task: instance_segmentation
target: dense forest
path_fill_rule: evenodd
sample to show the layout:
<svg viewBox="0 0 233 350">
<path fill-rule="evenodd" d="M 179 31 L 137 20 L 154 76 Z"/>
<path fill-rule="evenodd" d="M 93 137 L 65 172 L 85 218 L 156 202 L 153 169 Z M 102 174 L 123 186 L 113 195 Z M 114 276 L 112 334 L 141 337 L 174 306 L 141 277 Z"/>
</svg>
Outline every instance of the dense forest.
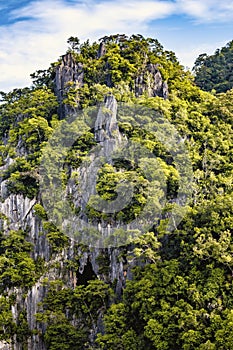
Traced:
<svg viewBox="0 0 233 350">
<path fill-rule="evenodd" d="M 220 49 L 217 49 L 213 55 L 202 54 L 196 59 L 194 67 L 195 79 L 196 84 L 203 90 L 208 91 L 214 90 L 218 93 L 225 92 L 233 88 L 233 41 L 230 41 L 228 44 Z"/>
<path fill-rule="evenodd" d="M 67 52 L 45 70 L 32 73 L 32 86 L 1 94 L 0 114 L 1 154 L 0 291 L 0 338 L 2 349 L 77 350 L 92 349 L 121 350 L 233 350 L 233 243 L 232 239 L 233 215 L 232 181 L 233 177 L 233 101 L 232 42 L 212 56 L 200 55 L 195 64 L 195 77 L 180 64 L 173 52 L 165 50 L 157 40 L 139 35 L 112 35 L 100 39 L 99 43 L 81 42 L 77 37 L 69 38 Z M 154 203 L 151 182 L 155 189 L 162 177 L 166 187 L 166 201 L 163 203 L 158 189 L 155 206 L 160 208 L 158 216 L 145 233 L 141 232 L 128 242 L 117 247 L 111 244 L 96 248 L 66 235 L 49 217 L 40 184 L 40 166 L 43 156 L 51 153 L 51 163 L 58 155 L 45 151 L 53 134 L 70 115 L 81 115 L 82 111 L 87 111 L 90 124 L 67 152 L 61 175 L 62 187 L 67 188 L 70 182 L 69 202 L 75 214 L 85 216 L 86 220 L 99 227 L 129 225 L 144 209 L 147 202 Z M 96 115 L 93 108 L 99 108 L 109 96 L 127 107 L 123 116 L 117 115 L 117 130 L 111 136 L 136 142 L 149 152 L 142 157 L 148 165 L 142 169 L 138 161 L 101 164 L 96 185 L 97 191 L 102 199 L 110 202 L 116 198 L 117 183 L 127 180 L 135 186 L 132 199 L 126 207 L 116 213 L 107 213 L 96 208 L 93 197 L 84 208 L 75 203 L 75 189 L 78 185 L 81 165 L 98 142 L 94 127 Z M 159 124 L 161 117 L 177 130 L 188 153 L 192 168 L 192 178 L 185 188 L 191 193 L 185 207 L 185 214 L 172 229 L 168 229 L 169 220 L 178 208 L 178 195 L 182 180 L 181 170 L 177 166 L 172 153 L 156 136 L 153 126 Z M 148 160 L 152 155 L 156 158 L 159 170 Z M 144 123 L 152 128 L 143 128 Z M 148 182 L 147 171 L 152 181 Z M 106 124 L 101 126 L 106 132 Z M 140 125 L 134 121 L 140 119 Z"/>
</svg>

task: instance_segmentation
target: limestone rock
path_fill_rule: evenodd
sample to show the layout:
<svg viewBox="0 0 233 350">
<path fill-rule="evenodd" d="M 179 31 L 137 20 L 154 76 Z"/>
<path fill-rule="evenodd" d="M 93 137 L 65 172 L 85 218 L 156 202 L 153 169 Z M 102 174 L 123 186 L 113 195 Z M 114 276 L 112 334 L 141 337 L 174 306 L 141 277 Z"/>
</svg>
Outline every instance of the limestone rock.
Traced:
<svg viewBox="0 0 233 350">
<path fill-rule="evenodd" d="M 119 136 L 119 130 L 117 125 L 117 121 L 116 117 L 117 113 L 117 102 L 114 96 L 113 95 L 109 95 L 105 97 L 104 106 L 104 108 L 100 108 L 97 117 L 95 124 L 95 138 L 97 142 L 102 142 L 106 140 L 112 138 L 116 137 L 115 138 Z"/>
<path fill-rule="evenodd" d="M 32 254 L 33 259 L 44 258 L 47 268 L 45 273 L 28 291 L 25 296 L 25 291 L 20 288 L 8 292 L 11 293 L 16 293 L 16 300 L 11 309 L 14 321 L 17 321 L 22 310 L 26 311 L 28 325 L 31 330 L 38 330 L 38 334 L 34 334 L 28 338 L 27 350 L 46 350 L 43 338 L 39 335 L 45 333 L 45 328 L 36 321 L 35 314 L 41 310 L 40 304 L 43 300 L 48 292 L 48 287 L 42 282 L 46 277 L 49 281 L 62 279 L 69 288 L 75 288 L 80 281 L 88 277 L 87 266 L 97 278 L 107 282 L 117 281 L 116 286 L 116 294 L 121 294 L 126 282 L 126 278 L 130 276 L 130 264 L 118 258 L 121 252 L 121 248 L 104 248 L 100 249 L 91 247 L 85 250 L 75 247 L 75 241 L 70 238 L 70 245 L 62 251 L 53 257 L 45 234 L 43 234 L 43 227 L 41 219 L 37 217 L 33 209 L 34 205 L 38 202 L 36 199 L 30 199 L 19 194 L 7 193 L 6 186 L 6 182 L 1 182 L 1 194 L 0 211 L 7 219 L 1 218 L 1 226 L 6 233 L 11 229 L 16 230 L 20 229 L 29 230 L 29 241 L 33 244 L 34 248 Z M 118 128 L 117 121 L 117 103 L 114 96 L 108 95 L 98 112 L 94 128 L 95 136 L 105 155 L 110 155 L 115 146 L 121 141 L 121 135 Z M 76 255 L 80 256 L 79 263 L 79 269 L 75 272 L 65 270 L 64 262 L 68 260 L 72 260 Z M 100 269 L 98 258 L 102 254 L 107 255 L 109 260 L 108 273 L 100 273 Z M 14 344 L 7 344 L 0 341 L 0 349 L 7 350 L 22 350 L 22 344 L 14 338 Z M 90 332 L 90 342 L 95 339 L 96 334 L 103 328 L 101 316 Z M 111 230 L 110 225 L 106 225 L 99 223 L 98 228 L 102 235 L 106 238 Z M 56 263 L 60 265 L 59 269 L 53 266 Z M 69 190 L 76 192 L 74 187 Z"/>
<path fill-rule="evenodd" d="M 106 51 L 106 47 L 104 42 L 101 42 L 99 46 L 98 53 L 97 57 L 100 58 L 105 55 Z"/>
<path fill-rule="evenodd" d="M 81 63 L 77 63 L 73 57 L 72 53 L 68 53 L 64 55 L 63 54 L 61 63 L 57 66 L 56 70 L 55 83 L 55 92 L 59 103 L 61 107 L 59 112 L 62 117 L 64 117 L 73 111 L 72 107 L 67 105 L 63 104 L 63 100 L 71 87 L 78 88 L 83 86 L 83 79 L 84 75 L 83 66 Z"/>
<path fill-rule="evenodd" d="M 136 78 L 135 81 L 135 93 L 137 97 L 143 94 L 143 93 L 147 93 L 149 97 L 154 97 L 158 96 L 163 98 L 166 99 L 168 98 L 168 87 L 167 83 L 163 81 L 161 74 L 159 70 L 158 65 L 149 63 Z"/>
<path fill-rule="evenodd" d="M 116 291 L 119 296 L 125 286 L 126 278 L 130 278 L 132 264 L 119 258 L 123 248 L 87 248 L 85 252 L 78 250 L 79 262 L 79 268 L 77 272 L 73 273 L 62 268 L 64 261 L 72 259 L 78 251 L 74 249 L 75 243 L 71 238 L 70 246 L 55 256 L 51 255 L 51 250 L 44 231 L 41 219 L 36 216 L 33 209 L 38 199 L 32 200 L 19 194 L 7 193 L 7 181 L 0 181 L 1 200 L 0 205 L 0 210 L 3 216 L 0 221 L 0 228 L 7 232 L 11 229 L 16 230 L 20 229 L 29 231 L 29 241 L 35 246 L 31 256 L 35 259 L 39 257 L 44 259 L 47 267 L 52 266 L 56 263 L 60 263 L 60 269 L 50 268 L 32 288 L 28 290 L 27 295 L 21 290 L 14 291 L 17 295 L 16 303 L 12 308 L 13 318 L 17 319 L 20 310 L 26 310 L 29 328 L 43 334 L 45 330 L 36 323 L 35 316 L 39 309 L 39 305 L 43 300 L 48 290 L 42 283 L 43 278 L 47 277 L 51 280 L 64 278 L 67 286 L 74 288 L 78 282 L 78 278 L 85 277 L 85 268 L 89 266 L 97 278 L 111 282 L 116 281 Z M 102 150 L 103 156 L 111 158 L 112 151 L 125 139 L 118 129 L 117 118 L 117 101 L 112 94 L 105 97 L 104 104 L 99 109 L 94 127 L 95 138 Z M 70 87 L 78 89 L 83 86 L 84 78 L 83 64 L 76 62 L 71 53 L 62 56 L 61 63 L 56 67 L 55 90 L 60 106 L 59 116 L 65 117 L 75 110 L 70 106 L 66 106 L 63 102 Z M 137 97 L 145 93 L 152 97 L 157 96 L 168 99 L 168 88 L 167 83 L 163 81 L 161 74 L 157 65 L 149 63 L 145 66 L 135 80 L 134 90 Z M 85 184 L 90 181 L 89 194 L 94 193 L 96 170 L 92 163 L 89 169 L 85 168 L 73 169 L 79 172 L 81 182 Z M 103 238 L 109 237 L 113 229 L 118 228 L 118 223 L 112 223 L 96 222 L 96 227 Z M 68 191 L 73 197 L 77 206 L 83 208 L 88 201 L 88 197 L 81 198 L 77 187 L 69 182 Z M 44 350 L 45 346 L 41 337 L 34 334 L 28 341 L 28 350 Z M 98 262 L 98 256 L 103 253 L 107 254 L 109 259 L 108 273 L 101 275 Z M 16 342 L 13 346 L 0 342 L 0 349 L 9 350 L 7 349 L 22 350 L 22 344 Z M 110 64 L 106 62 L 105 70 L 110 72 L 105 76 L 107 86 L 112 86 Z M 102 57 L 106 52 L 105 44 L 101 42 L 98 53 L 98 58 Z M 19 142 L 17 147 L 21 156 L 25 151 Z M 101 329 L 100 322 L 93 331 L 94 335 Z M 7 167 L 11 164 L 10 158 Z M 83 194 L 85 189 L 84 185 Z"/>
</svg>

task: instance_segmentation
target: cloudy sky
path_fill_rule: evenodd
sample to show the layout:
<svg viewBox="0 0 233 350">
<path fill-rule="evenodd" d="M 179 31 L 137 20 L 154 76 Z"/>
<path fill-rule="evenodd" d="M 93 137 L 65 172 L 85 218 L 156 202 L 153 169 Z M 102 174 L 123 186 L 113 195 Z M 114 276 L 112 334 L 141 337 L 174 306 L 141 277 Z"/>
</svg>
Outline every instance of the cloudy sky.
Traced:
<svg viewBox="0 0 233 350">
<path fill-rule="evenodd" d="M 47 69 L 51 62 L 55 62 L 67 49 L 67 39 L 71 36 L 77 36 L 83 40 L 89 39 L 96 40 L 102 36 L 119 33 L 132 34 L 140 34 L 158 39 L 165 49 L 174 51 L 182 64 L 186 67 L 192 68 L 195 58 L 202 53 L 214 53 L 215 49 L 222 47 L 233 38 L 233 0 L 227 0 L 95 0 L 0 0 L 0 90 L 7 91 L 17 87 L 31 86 L 30 74 L 39 69 Z"/>
</svg>

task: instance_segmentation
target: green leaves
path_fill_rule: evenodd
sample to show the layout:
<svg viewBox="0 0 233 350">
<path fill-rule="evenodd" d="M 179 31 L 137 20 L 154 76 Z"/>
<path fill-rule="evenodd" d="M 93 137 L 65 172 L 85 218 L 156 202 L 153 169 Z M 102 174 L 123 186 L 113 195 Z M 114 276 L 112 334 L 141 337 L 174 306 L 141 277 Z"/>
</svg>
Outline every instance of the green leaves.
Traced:
<svg viewBox="0 0 233 350">
<path fill-rule="evenodd" d="M 45 331 L 42 337 L 48 349 L 55 350 L 61 349 L 152 350 L 224 350 L 233 348 L 232 327 L 233 290 L 232 195 L 233 168 L 232 147 L 233 90 L 222 93 L 232 86 L 232 42 L 212 56 L 200 55 L 195 64 L 196 84 L 190 72 L 185 72 L 173 53 L 165 50 L 157 40 L 136 35 L 129 37 L 119 34 L 102 38 L 103 52 L 97 58 L 98 44 L 88 42 L 80 43 L 78 37 L 69 37 L 68 42 L 74 59 L 84 66 L 84 84 L 80 88 L 70 81 L 63 103 L 75 108 L 84 108 L 101 103 L 106 95 L 113 94 L 117 100 L 134 104 L 142 113 L 123 108 L 119 128 L 122 136 L 140 146 L 140 162 L 135 158 L 130 161 L 119 158 L 113 164 L 103 163 L 99 170 L 96 188 L 98 195 L 91 197 L 86 213 L 93 222 L 103 222 L 111 224 L 111 220 L 128 224 L 138 217 L 148 203 L 147 212 L 156 222 L 143 236 L 139 230 L 135 230 L 136 239 L 130 238 L 123 251 L 119 247 L 119 279 L 125 287 L 121 295 L 114 296 L 111 287 L 111 279 L 116 270 L 110 248 L 96 259 L 99 279 L 85 280 L 85 273 L 81 278 L 79 272 L 81 254 L 75 250 L 71 260 L 59 262 L 63 256 L 61 252 L 69 247 L 70 241 L 49 219 L 49 213 L 38 203 L 32 208 L 36 219 L 43 227 L 42 235 L 46 234 L 48 244 L 50 248 L 50 261 L 44 263 L 43 259 L 32 260 L 32 249 L 25 232 L 11 231 L 1 236 L 0 259 L 0 338 L 9 342 L 17 337 L 22 345 L 30 334 L 25 311 L 19 310 L 17 325 L 13 319 L 11 309 L 12 305 L 19 306 L 7 293 L 18 287 L 24 292 L 33 286 L 41 274 L 48 271 L 47 266 L 58 267 L 59 278 L 74 276 L 73 283 L 77 285 L 71 289 L 69 282 L 59 280 L 49 281 L 47 294 L 42 301 L 37 320 Z M 64 196 L 60 195 L 70 179 L 73 186 L 78 186 L 80 165 L 96 144 L 93 130 L 95 113 L 91 109 L 85 112 L 91 127 L 84 125 L 81 117 L 78 124 L 70 130 L 70 124 L 58 120 L 57 111 L 58 103 L 53 89 L 56 62 L 46 71 L 37 71 L 33 76 L 34 88 L 16 89 L 9 93 L 0 93 L 3 102 L 0 106 L 0 130 L 3 141 L 0 147 L 3 170 L 2 177 L 7 183 L 8 194 L 22 194 L 32 199 L 39 195 L 38 172 L 42 150 L 49 169 L 44 175 L 45 187 L 50 184 L 56 197 L 55 222 L 63 222 L 60 209 L 64 206 Z M 170 135 L 174 126 L 183 137 L 178 141 L 184 144 L 189 151 L 194 172 L 193 196 L 190 200 L 189 209 L 182 222 L 171 232 L 167 232 L 167 223 L 171 212 L 179 214 L 177 199 L 181 175 L 172 155 L 171 144 L 169 151 L 155 136 L 154 130 L 160 125 L 162 115 L 168 120 L 161 128 Z M 147 70 L 148 64 L 156 65 L 169 89 L 169 99 L 149 96 L 146 86 L 154 80 Z M 117 199 L 119 187 L 124 197 L 131 185 L 135 188 L 130 202 L 118 212 L 101 212 L 99 198 L 110 203 Z M 135 79 L 140 76 L 145 87 L 144 95 L 135 99 Z M 126 243 L 128 233 L 121 228 L 114 233 Z M 69 193 L 68 204 L 76 215 L 80 207 L 72 207 L 73 193 Z M 201 91 L 197 85 L 209 91 L 214 87 L 219 94 Z M 138 120 L 141 125 L 150 125 L 147 130 L 134 125 Z M 80 135 L 70 148 L 69 142 L 76 135 Z M 100 332 L 94 340 L 97 324 Z M 130 277 L 125 283 L 126 270 Z M 188 190 L 191 183 L 186 183 L 184 187 Z M 54 128 L 57 132 L 51 137 Z M 47 140 L 51 141 L 46 149 Z"/>
<path fill-rule="evenodd" d="M 225 92 L 233 87 L 232 63 L 233 57 L 233 41 L 230 41 L 226 46 L 221 48 L 221 50 L 217 49 L 213 55 L 202 54 L 198 57 L 196 61 L 193 69 L 195 74 L 195 81 L 197 85 L 205 91 L 209 91 L 214 90 L 218 92 Z"/>
<path fill-rule="evenodd" d="M 44 337 L 47 346 L 51 349 L 55 350 L 62 349 L 73 350 L 74 348 L 78 350 L 83 350 L 88 343 L 88 337 L 90 330 L 101 316 L 107 307 L 111 291 L 108 285 L 101 281 L 97 280 L 93 280 L 88 282 L 87 286 L 80 285 L 73 289 L 65 287 L 62 281 L 54 281 L 50 283 L 49 289 L 48 293 L 43 302 L 43 312 L 36 315 L 38 321 L 46 324 L 46 331 Z"/>
<path fill-rule="evenodd" d="M 2 236 L 1 241 L 0 269 L 0 283 L 2 291 L 6 287 L 21 286 L 27 288 L 33 285 L 33 284 L 37 278 L 36 267 L 35 261 L 31 258 L 29 254 L 32 248 L 31 244 L 25 240 L 25 234 L 21 231 L 10 231 L 8 235 Z"/>
</svg>

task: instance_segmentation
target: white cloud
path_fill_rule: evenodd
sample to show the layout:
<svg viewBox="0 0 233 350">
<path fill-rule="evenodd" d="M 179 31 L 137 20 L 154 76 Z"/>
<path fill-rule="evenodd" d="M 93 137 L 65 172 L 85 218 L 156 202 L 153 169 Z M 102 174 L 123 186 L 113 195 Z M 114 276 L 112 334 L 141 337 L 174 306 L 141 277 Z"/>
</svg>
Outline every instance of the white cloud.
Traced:
<svg viewBox="0 0 233 350">
<path fill-rule="evenodd" d="M 0 50 L 1 63 L 0 74 L 0 90 L 8 90 L 18 86 L 22 86 L 30 84 L 29 74 L 38 69 L 46 69 L 50 63 L 56 60 L 67 49 L 66 40 L 71 36 L 77 36 L 82 39 L 86 38 L 95 39 L 102 35 L 111 34 L 117 32 L 129 34 L 132 33 L 145 33 L 147 22 L 153 19 L 163 18 L 173 12 L 174 8 L 174 4 L 162 1 L 142 1 L 132 0 L 126 2 L 122 0 L 118 1 L 97 3 L 91 2 L 85 2 L 73 4 L 72 5 L 60 0 L 46 0 L 34 2 L 20 10 L 16 10 L 11 13 L 11 18 L 19 20 L 29 16 L 32 19 L 25 21 L 20 21 L 6 27 L 1 27 Z"/>
<path fill-rule="evenodd" d="M 232 0 L 221 0 L 223 1 L 217 0 L 177 0 L 176 3 L 178 12 L 188 15 L 194 19 L 198 22 L 202 22 L 225 21 L 233 19 L 233 5 Z"/>
<path fill-rule="evenodd" d="M 85 0 L 78 2 L 68 3 L 63 0 L 43 0 L 33 2 L 26 6 L 11 13 L 11 19 L 17 19 L 16 23 L 0 27 L 1 32 L 0 43 L 0 90 L 7 90 L 28 85 L 31 83 L 29 75 L 38 69 L 45 69 L 62 54 L 64 53 L 67 47 L 66 40 L 71 36 L 77 36 L 81 39 L 88 39 L 95 40 L 102 36 L 117 33 L 123 33 L 128 34 L 139 33 L 146 35 L 153 32 L 154 27 L 150 28 L 150 21 L 165 18 L 173 14 L 185 14 L 197 20 L 202 21 L 213 19 L 216 15 L 215 20 L 229 19 L 233 11 L 232 0 L 226 0 L 222 2 L 214 0 L 141 0 L 122 0 L 102 1 L 98 2 Z M 30 17 L 30 20 L 22 20 L 26 17 Z M 152 35 L 157 37 L 157 32 Z"/>
</svg>

